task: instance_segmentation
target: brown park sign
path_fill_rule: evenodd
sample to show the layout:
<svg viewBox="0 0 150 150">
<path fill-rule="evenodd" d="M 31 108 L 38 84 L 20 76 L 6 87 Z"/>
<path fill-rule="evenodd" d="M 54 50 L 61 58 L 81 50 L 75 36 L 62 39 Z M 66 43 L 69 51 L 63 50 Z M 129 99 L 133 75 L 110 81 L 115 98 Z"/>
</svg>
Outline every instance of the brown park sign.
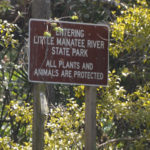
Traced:
<svg viewBox="0 0 150 150">
<path fill-rule="evenodd" d="M 34 82 L 44 83 L 71 84 L 79 84 L 97 86 L 99 85 L 106 86 L 108 81 L 108 55 L 109 29 L 107 25 L 96 24 L 76 23 L 72 22 L 56 21 L 45 20 L 35 19 L 31 19 L 29 25 L 29 71 L 28 69 L 29 75 L 29 81 Z M 50 32 L 52 36 L 44 36 L 44 32 Z M 57 25 L 58 29 L 63 29 L 56 31 L 54 27 L 54 21 Z"/>
</svg>

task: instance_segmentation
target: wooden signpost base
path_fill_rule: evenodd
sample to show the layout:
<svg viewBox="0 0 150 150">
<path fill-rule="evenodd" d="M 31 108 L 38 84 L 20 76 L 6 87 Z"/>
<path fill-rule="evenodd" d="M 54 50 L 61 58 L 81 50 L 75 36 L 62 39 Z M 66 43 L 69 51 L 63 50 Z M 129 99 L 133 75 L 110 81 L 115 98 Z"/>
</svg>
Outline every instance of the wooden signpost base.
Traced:
<svg viewBox="0 0 150 150">
<path fill-rule="evenodd" d="M 42 84 L 34 84 L 33 91 L 34 96 L 33 113 L 33 135 L 31 136 L 33 136 L 32 140 L 33 138 L 32 150 L 43 150 L 44 148 L 44 124 L 45 118 L 43 114 L 42 115 L 41 106 L 40 92 L 43 91 L 44 85 Z"/>
<path fill-rule="evenodd" d="M 85 150 L 95 150 L 96 148 L 96 87 L 86 87 L 85 90 Z"/>
</svg>

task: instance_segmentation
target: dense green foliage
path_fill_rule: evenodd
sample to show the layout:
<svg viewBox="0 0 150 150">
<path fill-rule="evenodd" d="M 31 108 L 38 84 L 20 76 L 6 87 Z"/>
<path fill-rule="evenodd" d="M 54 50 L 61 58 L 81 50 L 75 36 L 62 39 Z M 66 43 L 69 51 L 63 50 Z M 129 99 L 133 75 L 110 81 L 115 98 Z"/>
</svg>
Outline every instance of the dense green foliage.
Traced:
<svg viewBox="0 0 150 150">
<path fill-rule="evenodd" d="M 136 0 L 132 1 L 128 0 L 121 1 L 117 0 L 113 3 L 109 1 L 101 3 L 99 0 L 91 1 L 80 0 L 74 1 L 57 0 L 52 2 L 52 17 L 72 16 L 73 20 L 77 19 L 76 13 L 79 17 L 79 21 L 95 23 L 104 22 L 110 24 L 111 31 L 110 36 L 110 45 L 109 49 L 110 55 L 110 60 L 109 83 L 107 87 L 97 87 L 97 94 L 96 124 L 97 132 L 97 149 L 109 150 L 113 149 L 140 150 L 148 150 L 150 146 L 150 79 L 149 80 L 150 54 L 150 6 L 149 2 L 145 0 Z M 23 1 L 21 2 L 17 1 L 12 2 L 3 0 L 0 3 L 0 78 L 0 150 L 18 149 L 29 150 L 32 146 L 32 132 L 33 100 L 31 92 L 32 84 L 28 82 L 27 67 L 27 50 L 28 46 L 26 40 L 27 36 L 28 22 L 30 14 L 30 2 Z M 55 85 L 55 102 L 50 107 L 50 113 L 46 115 L 45 128 L 45 150 L 70 149 L 84 149 L 84 118 L 85 120 L 84 86 L 73 86 Z"/>
</svg>

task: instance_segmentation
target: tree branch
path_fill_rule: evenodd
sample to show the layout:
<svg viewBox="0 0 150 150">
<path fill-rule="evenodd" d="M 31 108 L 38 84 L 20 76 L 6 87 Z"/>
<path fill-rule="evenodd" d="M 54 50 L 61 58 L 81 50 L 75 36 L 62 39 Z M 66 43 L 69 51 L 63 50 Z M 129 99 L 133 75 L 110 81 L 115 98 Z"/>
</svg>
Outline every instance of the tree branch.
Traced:
<svg viewBox="0 0 150 150">
<path fill-rule="evenodd" d="M 150 141 L 150 139 L 148 139 L 145 137 L 134 137 L 136 138 L 128 137 L 123 137 L 125 138 L 112 139 L 107 141 L 107 142 L 100 144 L 97 145 L 98 149 L 103 147 L 111 143 L 119 142 L 124 141 L 132 141 L 139 140 L 143 138 L 147 139 L 146 140 L 146 141 Z"/>
</svg>

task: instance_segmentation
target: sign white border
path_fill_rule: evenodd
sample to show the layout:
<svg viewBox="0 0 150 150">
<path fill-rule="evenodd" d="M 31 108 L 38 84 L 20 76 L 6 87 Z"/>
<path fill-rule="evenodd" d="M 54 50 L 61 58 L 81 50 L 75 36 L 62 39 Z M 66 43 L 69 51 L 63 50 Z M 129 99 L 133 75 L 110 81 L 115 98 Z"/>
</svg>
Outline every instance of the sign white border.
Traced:
<svg viewBox="0 0 150 150">
<path fill-rule="evenodd" d="M 64 21 L 57 21 L 53 20 L 39 19 L 31 18 L 29 21 L 29 43 L 28 58 L 28 78 L 29 82 L 38 83 L 42 83 L 53 84 L 57 84 L 72 85 L 78 85 L 93 86 L 101 86 L 106 87 L 108 84 L 108 78 L 109 62 L 109 46 L 110 36 L 110 32 L 109 34 L 110 29 L 108 25 L 104 24 L 100 23 L 102 24 L 83 23 L 72 22 Z M 31 21 L 40 21 L 44 22 L 48 21 L 63 23 L 74 24 L 92 26 L 100 26 L 107 27 L 108 31 L 108 47 L 107 49 L 108 53 L 108 57 L 107 72 L 107 83 L 106 85 L 92 84 L 75 83 L 74 81 L 74 83 L 66 82 L 60 82 L 44 81 L 35 81 L 30 79 L 29 75 L 30 67 L 30 63 L 29 65 L 30 61 L 29 62 L 30 58 L 30 31 L 31 31 L 30 27 Z"/>
</svg>

